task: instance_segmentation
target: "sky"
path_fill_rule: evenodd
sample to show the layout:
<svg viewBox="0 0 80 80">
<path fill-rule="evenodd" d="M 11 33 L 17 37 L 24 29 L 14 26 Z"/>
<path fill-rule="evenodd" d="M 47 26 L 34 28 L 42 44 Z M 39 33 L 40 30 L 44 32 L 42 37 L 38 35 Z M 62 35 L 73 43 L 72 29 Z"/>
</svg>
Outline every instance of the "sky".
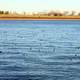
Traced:
<svg viewBox="0 0 80 80">
<path fill-rule="evenodd" d="M 0 10 L 7 10 L 11 11 L 24 12 L 22 11 L 30 12 L 43 11 L 56 10 L 76 10 L 80 11 L 80 0 L 0 0 Z"/>
</svg>

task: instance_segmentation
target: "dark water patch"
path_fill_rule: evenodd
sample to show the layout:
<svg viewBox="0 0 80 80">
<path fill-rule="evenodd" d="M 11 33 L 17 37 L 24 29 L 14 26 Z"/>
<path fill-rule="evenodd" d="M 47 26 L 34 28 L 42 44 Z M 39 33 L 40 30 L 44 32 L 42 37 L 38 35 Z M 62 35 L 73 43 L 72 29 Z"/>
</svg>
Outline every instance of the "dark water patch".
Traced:
<svg viewBox="0 0 80 80">
<path fill-rule="evenodd" d="M 1 54 L 3 52 L 1 51 L 0 51 Z"/>
<path fill-rule="evenodd" d="M 6 61 L 2 60 L 2 62 L 0 59 L 0 65 L 7 65 L 13 63 L 9 61 L 10 62 Z"/>
<path fill-rule="evenodd" d="M 10 71 L 25 71 L 26 69 L 27 68 L 20 66 L 22 67 L 18 66 L 14 65 L 15 66 L 5 66 L 2 68 L 0 68 L 1 70 Z"/>
<path fill-rule="evenodd" d="M 71 55 L 63 56 L 64 55 L 55 57 L 56 59 L 60 59 L 67 60 L 67 59 L 72 60 L 76 60 L 76 59 L 80 60 L 80 56 L 79 56 L 76 54 L 73 56 L 74 55 L 70 56 Z"/>
</svg>

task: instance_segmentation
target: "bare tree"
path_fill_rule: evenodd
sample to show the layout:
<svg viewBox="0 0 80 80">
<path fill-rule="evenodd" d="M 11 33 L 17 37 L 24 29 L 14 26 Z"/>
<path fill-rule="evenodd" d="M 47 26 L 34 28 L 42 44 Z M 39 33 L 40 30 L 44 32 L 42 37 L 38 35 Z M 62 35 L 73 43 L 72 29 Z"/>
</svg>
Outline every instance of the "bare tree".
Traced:
<svg viewBox="0 0 80 80">
<path fill-rule="evenodd" d="M 4 11 L 0 11 L 0 14 L 4 14 Z"/>
<path fill-rule="evenodd" d="M 68 15 L 69 12 L 68 11 L 64 11 L 63 15 L 65 16 Z"/>
<path fill-rule="evenodd" d="M 76 12 L 75 11 L 71 11 L 73 12 L 69 15 L 74 16 Z"/>
<path fill-rule="evenodd" d="M 78 16 L 80 16 L 80 12 L 79 11 Z"/>
<path fill-rule="evenodd" d="M 9 11 L 5 11 L 4 15 L 5 14 L 9 14 Z"/>
</svg>

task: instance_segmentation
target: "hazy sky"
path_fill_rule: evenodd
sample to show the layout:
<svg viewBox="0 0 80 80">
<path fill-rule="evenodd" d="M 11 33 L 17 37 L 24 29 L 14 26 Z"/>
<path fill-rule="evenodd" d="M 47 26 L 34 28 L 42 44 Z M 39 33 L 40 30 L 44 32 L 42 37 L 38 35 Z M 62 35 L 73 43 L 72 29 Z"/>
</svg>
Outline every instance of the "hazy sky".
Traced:
<svg viewBox="0 0 80 80">
<path fill-rule="evenodd" d="M 80 10 L 80 0 L 0 0 L 0 9 L 3 10 L 17 11 L 30 11 L 28 12 L 37 11 L 51 10 Z"/>
</svg>

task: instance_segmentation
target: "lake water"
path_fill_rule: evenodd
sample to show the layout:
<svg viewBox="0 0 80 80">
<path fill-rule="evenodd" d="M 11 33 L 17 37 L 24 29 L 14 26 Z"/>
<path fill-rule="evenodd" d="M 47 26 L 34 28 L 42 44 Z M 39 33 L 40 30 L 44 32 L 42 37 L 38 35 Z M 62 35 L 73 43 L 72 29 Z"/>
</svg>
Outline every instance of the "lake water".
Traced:
<svg viewBox="0 0 80 80">
<path fill-rule="evenodd" d="M 80 21 L 78 20 L 72 20 L 74 21 L 68 20 L 63 21 L 53 20 L 37 20 L 39 21 L 35 20 L 11 20 L 13 21 L 7 20 L 1 20 L 0 23 L 0 80 L 80 80 Z"/>
</svg>

